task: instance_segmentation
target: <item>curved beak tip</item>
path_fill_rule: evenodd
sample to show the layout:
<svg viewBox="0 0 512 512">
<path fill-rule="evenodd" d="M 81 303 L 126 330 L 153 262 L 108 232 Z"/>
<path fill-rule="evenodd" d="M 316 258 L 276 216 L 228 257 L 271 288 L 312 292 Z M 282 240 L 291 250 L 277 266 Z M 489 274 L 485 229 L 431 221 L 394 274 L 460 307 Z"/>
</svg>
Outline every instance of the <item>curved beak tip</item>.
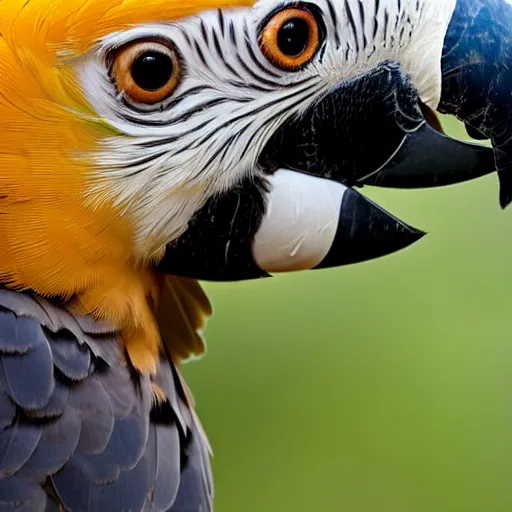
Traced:
<svg viewBox="0 0 512 512">
<path fill-rule="evenodd" d="M 366 184 L 383 187 L 404 188 L 429 188 L 450 185 L 472 180 L 491 173 L 495 170 L 492 149 L 478 144 L 465 142 L 445 135 L 425 123 L 416 131 L 408 134 L 401 148 L 382 168 L 361 180 L 361 184 Z"/>
<path fill-rule="evenodd" d="M 412 233 L 411 234 L 411 243 L 408 245 L 411 245 L 417 242 L 426 236 L 428 233 L 424 231 L 416 229 L 417 228 L 411 228 Z"/>
<path fill-rule="evenodd" d="M 371 260 L 400 251 L 420 240 L 426 233 L 403 222 L 360 193 L 353 189 L 348 189 L 342 201 L 338 230 L 330 251 L 319 267 L 329 267 L 355 263 Z"/>
<path fill-rule="evenodd" d="M 512 201 L 512 197 L 506 196 L 508 197 L 501 197 L 500 195 L 500 206 L 502 210 L 505 210 L 509 206 Z"/>
<path fill-rule="evenodd" d="M 507 208 L 512 201 L 512 169 L 506 168 L 508 169 L 498 171 L 498 176 L 500 185 L 500 189 L 499 198 L 500 205 L 503 210 Z"/>
</svg>

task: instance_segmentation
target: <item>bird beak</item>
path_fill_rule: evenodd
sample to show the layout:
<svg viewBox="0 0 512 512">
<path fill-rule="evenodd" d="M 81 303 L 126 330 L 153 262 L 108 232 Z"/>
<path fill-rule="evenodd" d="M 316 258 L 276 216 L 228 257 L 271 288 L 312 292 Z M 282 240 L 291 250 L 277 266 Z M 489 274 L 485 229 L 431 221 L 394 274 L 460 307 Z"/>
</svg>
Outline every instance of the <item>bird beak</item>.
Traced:
<svg viewBox="0 0 512 512">
<path fill-rule="evenodd" d="M 349 186 L 372 185 L 382 187 L 405 188 L 425 188 L 455 184 L 473 179 L 492 172 L 494 168 L 493 152 L 487 147 L 454 139 L 441 133 L 435 123 L 435 114 L 419 101 L 418 92 L 396 63 L 384 63 L 361 77 L 339 85 L 302 115 L 289 121 L 273 136 L 264 154 L 263 166 L 289 168 L 334 180 Z M 425 112 L 429 118 L 430 124 L 426 121 Z"/>
<path fill-rule="evenodd" d="M 407 188 L 422 188 L 457 183 L 481 176 L 493 171 L 493 153 L 489 148 L 452 139 L 429 125 L 425 119 L 416 91 L 397 65 L 386 63 L 356 79 L 341 83 L 304 113 L 285 122 L 270 139 L 260 156 L 259 165 L 265 174 L 260 178 L 245 178 L 232 190 L 210 200 L 195 216 L 186 232 L 168 248 L 158 267 L 160 271 L 208 280 L 228 281 L 266 277 L 275 272 L 332 267 L 364 261 L 396 252 L 419 240 L 425 233 L 406 224 L 378 206 L 351 187 L 367 185 Z"/>
</svg>

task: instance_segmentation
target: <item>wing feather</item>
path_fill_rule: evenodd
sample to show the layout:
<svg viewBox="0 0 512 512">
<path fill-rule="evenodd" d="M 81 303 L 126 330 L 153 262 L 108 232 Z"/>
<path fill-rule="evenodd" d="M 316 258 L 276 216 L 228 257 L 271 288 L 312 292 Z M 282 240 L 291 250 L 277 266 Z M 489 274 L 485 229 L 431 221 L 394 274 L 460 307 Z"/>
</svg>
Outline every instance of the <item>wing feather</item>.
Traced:
<svg viewBox="0 0 512 512">
<path fill-rule="evenodd" d="M 61 329 L 58 336 L 48 331 L 47 336 L 51 338 L 51 348 L 54 366 L 67 378 L 73 381 L 80 381 L 85 379 L 89 374 L 91 363 L 91 353 L 86 346 L 75 343 L 73 335 Z"/>
<path fill-rule="evenodd" d="M 144 508 L 144 512 L 164 512 L 168 510 L 173 503 L 178 492 L 180 477 L 180 464 L 181 442 L 178 430 L 171 425 L 164 423 L 152 425 L 150 433 L 148 444 L 152 448 L 147 451 L 151 461 L 152 479 L 153 484 Z"/>
<path fill-rule="evenodd" d="M 213 493 L 211 473 L 209 462 L 209 456 L 207 448 L 201 441 L 201 436 L 195 424 L 193 425 L 190 439 L 185 451 L 186 457 L 183 470 L 181 474 L 181 483 L 179 491 L 175 501 L 168 512 L 211 512 L 213 509 Z"/>
<path fill-rule="evenodd" d="M 17 479 L 0 479 L 0 512 L 46 512 L 47 499 L 43 490 L 39 484 L 32 482 L 25 481 Z"/>
<path fill-rule="evenodd" d="M 211 511 L 212 492 L 208 445 L 189 406 L 188 395 L 173 362 L 202 350 L 200 331 L 211 309 L 204 293 L 197 282 L 172 278 L 165 294 L 169 299 L 162 305 L 172 322 L 166 324 L 166 348 L 171 357 L 162 355 L 160 367 L 153 381 L 164 391 L 167 401 L 157 405 L 153 403 L 152 383 L 148 375 L 137 374 L 126 361 L 117 334 L 108 326 L 81 317 L 45 299 L 0 289 L 0 511 L 55 512 L 59 510 L 106 512 L 166 512 Z"/>
<path fill-rule="evenodd" d="M 48 423 L 43 430 L 39 441 L 36 448 L 27 461 L 17 473 L 17 476 L 29 480 L 44 481 L 48 474 L 53 474 L 60 470 L 64 465 L 72 456 L 78 444 L 80 433 L 80 419 L 78 413 L 73 408 L 66 408 L 60 417 Z"/>
<path fill-rule="evenodd" d="M 75 386 L 70 386 L 70 406 L 77 411 L 81 421 L 81 433 L 78 445 L 78 451 L 85 455 L 101 454 L 106 448 L 110 440 L 114 427 L 115 420 L 113 410 L 107 393 L 101 384 L 96 374 L 86 381 Z"/>
<path fill-rule="evenodd" d="M 60 381 L 56 380 L 53 392 L 47 404 L 42 408 L 30 411 L 25 411 L 25 413 L 28 417 L 33 418 L 48 419 L 57 418 L 64 414 L 69 399 L 70 391 L 68 387 Z"/>
<path fill-rule="evenodd" d="M 0 390 L 0 429 L 4 430 L 8 427 L 11 426 L 15 418 L 16 412 L 16 408 L 14 403 L 6 393 Z"/>
<path fill-rule="evenodd" d="M 32 410 L 43 407 L 50 399 L 54 386 L 52 354 L 47 340 L 44 334 L 42 326 L 35 320 L 27 318 L 19 317 L 15 324 L 15 337 L 9 349 L 11 349 L 19 342 L 20 352 L 9 351 L 3 352 L 1 357 L 2 365 L 3 381 L 7 388 L 6 390 L 14 401 L 23 409 Z"/>
<path fill-rule="evenodd" d="M 0 475 L 11 475 L 17 472 L 27 462 L 37 446 L 42 434 L 42 426 L 30 422 L 22 418 L 18 418 L 10 428 L 0 431 Z"/>
</svg>

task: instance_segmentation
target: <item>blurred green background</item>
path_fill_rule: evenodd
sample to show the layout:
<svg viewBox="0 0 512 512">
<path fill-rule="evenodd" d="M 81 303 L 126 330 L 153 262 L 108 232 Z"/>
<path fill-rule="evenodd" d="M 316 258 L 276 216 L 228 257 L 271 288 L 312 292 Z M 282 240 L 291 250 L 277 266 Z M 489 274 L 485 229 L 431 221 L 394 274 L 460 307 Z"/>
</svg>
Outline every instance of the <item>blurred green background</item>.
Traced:
<svg viewBox="0 0 512 512">
<path fill-rule="evenodd" d="M 217 512 L 392 512 L 511 512 L 512 502 L 512 210 L 500 211 L 496 175 L 475 182 L 436 190 L 412 191 L 365 189 L 365 193 L 405 221 L 430 233 L 423 240 L 403 252 L 374 261 L 338 269 L 282 275 L 272 279 L 234 284 L 205 284 L 216 310 L 207 327 L 208 353 L 205 359 L 185 365 L 184 371 L 198 402 L 198 409 L 213 446 Z M 451 133 L 467 139 L 465 132 L 453 121 L 446 125 Z"/>
</svg>

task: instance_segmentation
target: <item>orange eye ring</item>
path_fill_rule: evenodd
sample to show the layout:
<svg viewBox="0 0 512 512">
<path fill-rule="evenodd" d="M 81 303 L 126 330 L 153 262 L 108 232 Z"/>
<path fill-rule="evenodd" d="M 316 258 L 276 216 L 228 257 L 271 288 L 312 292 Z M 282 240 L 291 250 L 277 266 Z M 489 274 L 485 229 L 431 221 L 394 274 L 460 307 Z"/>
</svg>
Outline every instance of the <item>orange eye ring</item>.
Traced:
<svg viewBox="0 0 512 512">
<path fill-rule="evenodd" d="M 315 16 L 309 10 L 294 7 L 281 10 L 266 23 L 260 35 L 260 47 L 264 55 L 277 67 L 283 70 L 292 71 L 300 69 L 312 59 L 320 45 L 320 30 Z"/>
<path fill-rule="evenodd" d="M 137 41 L 121 48 L 114 57 L 112 64 L 112 75 L 119 92 L 124 94 L 131 101 L 140 104 L 153 105 L 162 101 L 172 94 L 178 85 L 181 77 L 180 63 L 176 51 L 168 45 L 154 41 Z"/>
</svg>

